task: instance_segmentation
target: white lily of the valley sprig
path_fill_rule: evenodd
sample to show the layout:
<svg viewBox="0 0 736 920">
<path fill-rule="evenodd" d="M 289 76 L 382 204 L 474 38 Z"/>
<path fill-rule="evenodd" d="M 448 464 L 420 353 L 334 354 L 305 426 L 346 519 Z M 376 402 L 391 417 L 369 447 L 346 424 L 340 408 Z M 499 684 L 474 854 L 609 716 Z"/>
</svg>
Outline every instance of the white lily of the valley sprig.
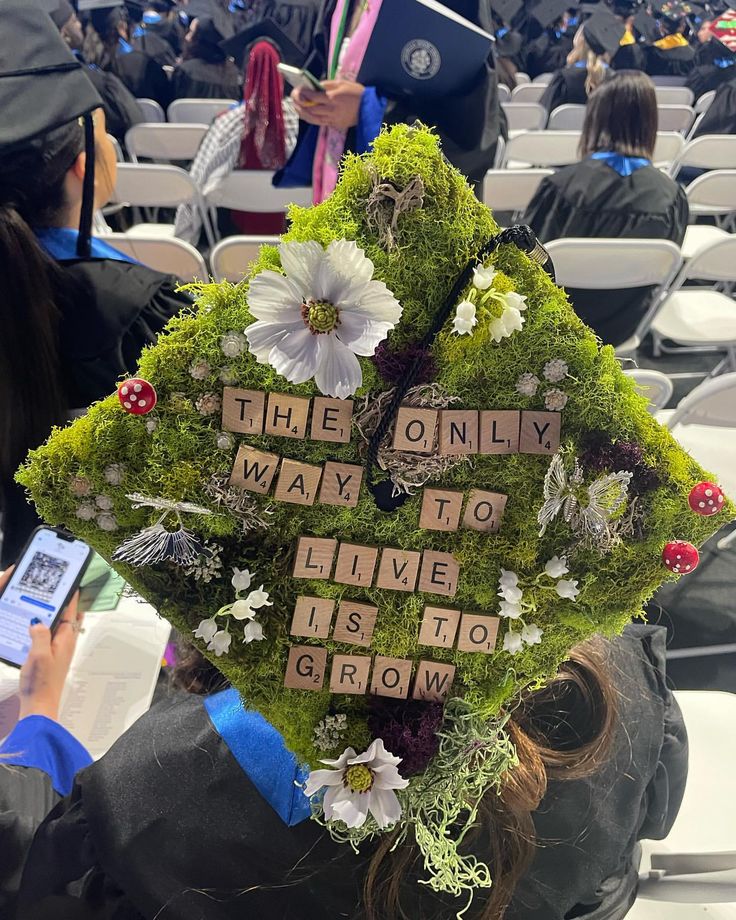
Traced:
<svg viewBox="0 0 736 920">
<path fill-rule="evenodd" d="M 385 749 L 383 742 L 380 738 L 373 741 L 367 751 L 358 755 L 352 747 L 348 747 L 338 759 L 320 761 L 333 769 L 321 769 L 310 772 L 304 787 L 304 793 L 310 798 L 323 788 L 327 787 L 322 803 L 325 817 L 328 821 L 340 820 L 349 828 L 358 828 L 363 826 L 370 811 L 380 829 L 385 829 L 395 824 L 401 816 L 401 807 L 394 790 L 406 788 L 409 781 L 401 777 L 397 768 L 403 759 L 393 755 Z"/>
<path fill-rule="evenodd" d="M 477 290 L 485 291 L 491 287 L 497 273 L 492 266 L 487 266 L 479 265 L 474 268 L 473 277 L 473 285 Z"/>
<path fill-rule="evenodd" d="M 558 581 L 555 587 L 555 590 L 559 597 L 575 601 L 580 592 L 577 580 L 567 580 L 563 579 Z"/>
<path fill-rule="evenodd" d="M 201 620 L 196 630 L 193 631 L 194 636 L 203 640 L 207 645 L 207 650 L 212 651 L 219 657 L 228 651 L 231 643 L 232 638 L 227 630 L 220 630 L 215 618 L 210 618 Z"/>
<path fill-rule="evenodd" d="M 501 568 L 501 576 L 499 580 L 499 587 L 498 596 L 503 598 L 506 601 L 512 604 L 517 604 L 522 600 L 523 592 L 518 586 L 518 575 L 514 572 Z"/>
<path fill-rule="evenodd" d="M 552 578 L 559 578 L 568 573 L 569 569 L 567 563 L 567 558 L 564 556 L 561 558 L 555 555 L 545 563 L 545 573 Z"/>
<path fill-rule="evenodd" d="M 402 307 L 383 282 L 374 279 L 374 265 L 354 241 L 335 240 L 325 249 L 317 242 L 282 242 L 279 247 L 283 274 L 269 270 L 260 272 L 249 284 L 248 308 L 257 321 L 244 330 L 250 349 L 260 363 L 269 364 L 290 382 L 297 384 L 312 379 L 323 394 L 339 398 L 351 397 L 362 384 L 362 372 L 357 355 L 370 357 L 401 318 Z"/>
<path fill-rule="evenodd" d="M 471 302 L 467 300 L 463 300 L 456 308 L 456 313 L 453 325 L 453 332 L 459 335 L 468 334 L 472 334 L 473 327 L 477 324 L 476 309 L 475 305 Z"/>
<path fill-rule="evenodd" d="M 521 651 L 525 645 L 533 645 L 541 643 L 544 631 L 534 624 L 529 623 L 523 626 L 520 632 L 509 629 L 504 637 L 503 649 L 513 655 Z"/>
</svg>

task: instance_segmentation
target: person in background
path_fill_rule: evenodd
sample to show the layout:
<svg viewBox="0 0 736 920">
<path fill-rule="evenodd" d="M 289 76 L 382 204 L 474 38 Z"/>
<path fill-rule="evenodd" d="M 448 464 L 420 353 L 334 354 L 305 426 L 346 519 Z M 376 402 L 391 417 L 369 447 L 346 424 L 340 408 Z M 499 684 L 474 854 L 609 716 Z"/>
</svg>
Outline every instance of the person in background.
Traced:
<svg viewBox="0 0 736 920">
<path fill-rule="evenodd" d="M 149 26 L 146 21 L 146 17 L 157 21 L 160 17 L 159 12 L 147 11 L 148 4 L 139 0 L 125 0 L 125 8 L 129 21 L 130 43 L 133 48 L 150 58 L 161 67 L 173 67 L 177 60 L 178 55 L 171 43 L 154 29 L 153 23 Z"/>
<path fill-rule="evenodd" d="M 142 348 L 152 343 L 171 317 L 192 303 L 186 294 L 177 293 L 178 279 L 152 270 L 127 258 L 102 240 L 90 237 L 93 211 L 107 203 L 115 186 L 116 158 L 107 133 L 101 102 L 86 74 L 86 68 L 72 56 L 48 15 L 25 0 L 5 0 L 0 38 L 0 109 L 4 114 L 0 135 L 0 324 L 0 507 L 4 515 L 1 564 L 13 563 L 38 519 L 12 475 L 27 453 L 47 437 L 53 425 L 63 425 L 71 412 L 78 412 L 113 391 L 120 376 L 134 373 Z M 26 58 L 30 41 L 35 54 L 30 62 Z"/>
<path fill-rule="evenodd" d="M 523 47 L 524 43 L 522 35 L 514 26 L 514 22 L 521 17 L 523 6 L 521 0 L 492 0 L 491 4 L 495 40 L 493 54 L 499 82 L 505 84 L 510 90 L 516 86 L 516 73 L 523 70 L 524 58 Z"/>
<path fill-rule="evenodd" d="M 186 31 L 179 14 L 175 0 L 142 0 L 143 11 L 142 22 L 143 31 L 150 34 L 156 34 L 170 46 L 175 56 L 179 57 L 184 51 L 184 39 Z"/>
<path fill-rule="evenodd" d="M 736 72 L 732 69 L 728 72 L 734 75 L 726 82 L 721 83 L 711 104 L 698 124 L 693 136 L 697 137 L 712 134 L 736 135 Z"/>
<path fill-rule="evenodd" d="M 619 48 L 612 57 L 611 65 L 614 70 L 644 70 L 646 62 L 644 48 L 638 43 L 636 30 L 634 24 L 636 12 L 640 5 L 639 0 L 614 0 L 612 10 L 615 17 L 621 21 L 625 30 L 619 44 Z"/>
<path fill-rule="evenodd" d="M 662 37 L 646 47 L 646 72 L 652 76 L 687 76 L 694 65 L 695 51 L 690 45 L 684 33 L 688 27 L 686 16 L 689 8 L 677 0 L 660 0 L 655 6 L 655 13 Z"/>
<path fill-rule="evenodd" d="M 530 12 L 528 18 L 528 39 L 524 52 L 524 67 L 520 68 L 526 72 L 532 79 L 544 73 L 552 73 L 564 67 L 567 57 L 572 50 L 575 27 L 568 28 L 569 14 L 567 10 L 570 0 L 541 0 Z"/>
<path fill-rule="evenodd" d="M 172 78 L 173 98 L 238 99 L 241 94 L 241 76 L 234 62 L 228 58 L 220 46 L 223 38 L 211 19 L 194 19 L 185 38 L 183 61 L 175 68 Z"/>
<path fill-rule="evenodd" d="M 696 52 L 695 64 L 688 76 L 685 85 L 692 90 L 696 100 L 705 93 L 717 89 L 722 85 L 733 81 L 736 76 L 736 41 L 732 41 L 727 44 L 717 35 L 713 34 L 709 23 L 708 33 L 709 39 L 700 45 Z M 724 34 L 723 39 L 729 41 Z"/>
<path fill-rule="evenodd" d="M 580 146 L 581 161 L 558 171 L 542 181 L 523 218 L 542 242 L 568 237 L 589 237 L 651 239 L 666 239 L 682 245 L 689 216 L 687 199 L 681 187 L 652 164 L 657 128 L 657 104 L 653 82 L 640 71 L 621 71 L 608 80 L 592 95 L 587 108 Z M 650 288 L 638 288 L 625 291 L 568 290 L 577 314 L 608 344 L 617 346 L 632 335 L 649 304 Z"/>
</svg>

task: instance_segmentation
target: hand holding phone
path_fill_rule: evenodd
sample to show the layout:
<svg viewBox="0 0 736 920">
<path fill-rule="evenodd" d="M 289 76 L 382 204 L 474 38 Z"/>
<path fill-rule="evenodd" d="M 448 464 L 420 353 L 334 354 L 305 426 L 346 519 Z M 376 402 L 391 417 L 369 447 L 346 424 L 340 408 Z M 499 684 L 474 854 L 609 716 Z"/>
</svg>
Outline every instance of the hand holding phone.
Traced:
<svg viewBox="0 0 736 920">
<path fill-rule="evenodd" d="M 325 92 L 324 87 L 320 81 L 312 74 L 309 71 L 281 63 L 277 65 L 278 71 L 283 77 L 292 87 L 297 88 L 307 89 L 318 92 Z"/>
</svg>

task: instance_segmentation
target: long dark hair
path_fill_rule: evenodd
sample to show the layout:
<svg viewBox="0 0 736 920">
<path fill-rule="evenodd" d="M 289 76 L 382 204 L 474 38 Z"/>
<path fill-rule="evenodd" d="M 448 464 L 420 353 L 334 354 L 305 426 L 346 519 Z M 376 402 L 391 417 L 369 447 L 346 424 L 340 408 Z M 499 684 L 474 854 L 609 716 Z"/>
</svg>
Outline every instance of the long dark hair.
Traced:
<svg viewBox="0 0 736 920">
<path fill-rule="evenodd" d="M 64 180 L 66 173 L 84 147 L 84 129 L 75 121 L 49 134 L 41 141 L 6 156 L 0 162 L 0 328 L 0 479 L 9 479 L 29 449 L 36 446 L 47 437 L 51 427 L 64 421 L 66 404 L 61 378 L 59 350 L 59 315 L 54 292 L 61 288 L 61 270 L 39 245 L 31 228 L 49 226 L 64 205 Z"/>
<path fill-rule="evenodd" d="M 126 10 L 122 8 L 115 8 L 111 10 L 96 10 L 91 12 L 85 28 L 85 34 L 82 51 L 87 64 L 93 64 L 104 70 L 111 70 L 116 56 L 120 34 L 119 27 L 123 24 L 127 33 L 129 20 Z"/>
<path fill-rule="evenodd" d="M 580 144 L 580 156 L 584 157 L 599 151 L 612 151 L 625 156 L 652 158 L 657 135 L 658 117 L 655 87 L 651 79 L 642 72 L 634 70 L 622 70 L 604 82 L 590 97 L 587 106 Z"/>
</svg>

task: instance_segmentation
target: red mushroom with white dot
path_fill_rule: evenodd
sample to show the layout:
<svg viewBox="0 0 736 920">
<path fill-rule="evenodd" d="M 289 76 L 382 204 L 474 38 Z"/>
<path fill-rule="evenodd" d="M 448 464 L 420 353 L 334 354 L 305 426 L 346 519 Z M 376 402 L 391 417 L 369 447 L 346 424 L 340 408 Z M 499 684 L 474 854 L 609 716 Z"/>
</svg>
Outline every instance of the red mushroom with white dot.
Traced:
<svg viewBox="0 0 736 920">
<path fill-rule="evenodd" d="M 157 402 L 157 394 L 152 384 L 141 378 L 131 378 L 121 383 L 118 388 L 118 396 L 122 407 L 126 412 L 136 415 L 145 415 L 152 411 Z"/>
<path fill-rule="evenodd" d="M 676 574 L 688 574 L 694 570 L 698 565 L 700 560 L 698 549 L 692 544 L 686 541 L 671 541 L 665 545 L 662 555 L 662 559 L 665 566 L 671 571 Z"/>
<path fill-rule="evenodd" d="M 711 482 L 704 481 L 699 483 L 690 491 L 688 499 L 689 505 L 693 512 L 705 516 L 710 516 L 718 513 L 724 505 L 724 497 L 722 489 L 717 485 Z"/>
</svg>

